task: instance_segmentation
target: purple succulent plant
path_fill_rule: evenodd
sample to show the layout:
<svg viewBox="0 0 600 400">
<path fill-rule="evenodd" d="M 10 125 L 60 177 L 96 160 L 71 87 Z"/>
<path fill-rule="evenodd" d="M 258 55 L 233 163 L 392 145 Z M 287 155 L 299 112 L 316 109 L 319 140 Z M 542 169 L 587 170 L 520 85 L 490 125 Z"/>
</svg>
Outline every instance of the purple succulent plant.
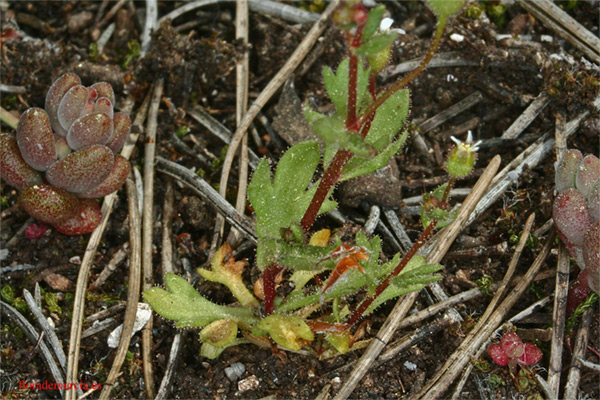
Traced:
<svg viewBox="0 0 600 400">
<path fill-rule="evenodd" d="M 130 165 L 126 159 L 116 153 L 122 148 L 131 126 L 131 120 L 126 114 L 114 111 L 114 91 L 108 82 L 96 83 L 89 87 L 82 86 L 79 76 L 68 72 L 58 78 L 49 89 L 45 102 L 45 109 L 31 107 L 20 116 L 15 137 L 8 134 L 0 134 L 0 176 L 9 184 L 21 190 L 19 201 L 23 209 L 39 221 L 53 225 L 59 232 L 74 235 L 92 232 L 100 221 L 101 216 L 99 204 L 93 199 L 102 197 L 115 191 L 121 187 L 129 173 Z"/>
<path fill-rule="evenodd" d="M 556 170 L 556 189 L 558 193 L 555 199 L 553 207 L 553 217 L 555 225 L 561 239 L 565 244 L 570 254 L 585 273 L 580 275 L 579 280 L 583 284 L 587 284 L 589 288 L 597 293 L 600 293 L 600 159 L 592 155 L 583 156 L 579 150 L 568 150 L 558 164 Z"/>
</svg>

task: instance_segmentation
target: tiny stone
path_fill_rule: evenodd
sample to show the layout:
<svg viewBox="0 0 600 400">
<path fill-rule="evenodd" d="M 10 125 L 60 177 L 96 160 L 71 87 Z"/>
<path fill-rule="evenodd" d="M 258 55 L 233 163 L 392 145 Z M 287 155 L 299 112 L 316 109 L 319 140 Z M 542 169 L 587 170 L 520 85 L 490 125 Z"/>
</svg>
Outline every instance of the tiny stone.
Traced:
<svg viewBox="0 0 600 400">
<path fill-rule="evenodd" d="M 409 361 L 405 361 L 404 366 L 409 370 L 414 372 L 417 368 L 417 365 Z"/>
<path fill-rule="evenodd" d="M 336 377 L 331 380 L 331 384 L 333 389 L 337 390 L 341 387 L 341 383 L 342 381 L 340 377 Z"/>
<path fill-rule="evenodd" d="M 456 33 L 454 33 L 450 35 L 450 39 L 458 43 L 464 41 L 464 36 L 460 34 Z"/>
<path fill-rule="evenodd" d="M 237 381 L 243 374 L 245 371 L 245 366 L 241 363 L 237 362 L 224 369 L 225 374 L 230 381 L 233 382 Z"/>
<path fill-rule="evenodd" d="M 9 250 L 7 249 L 0 249 L 0 261 L 4 261 L 8 256 L 9 254 Z"/>
<path fill-rule="evenodd" d="M 251 390 L 255 390 L 257 389 L 259 385 L 259 380 L 254 374 L 249 377 L 239 381 L 238 384 L 238 388 L 239 392 L 245 392 Z"/>
<path fill-rule="evenodd" d="M 81 264 L 81 260 L 80 256 L 75 256 L 71 258 L 70 257 L 69 262 L 76 265 L 80 265 Z"/>
<path fill-rule="evenodd" d="M 553 37 L 549 35 L 541 35 L 540 40 L 543 42 L 553 42 Z"/>
</svg>

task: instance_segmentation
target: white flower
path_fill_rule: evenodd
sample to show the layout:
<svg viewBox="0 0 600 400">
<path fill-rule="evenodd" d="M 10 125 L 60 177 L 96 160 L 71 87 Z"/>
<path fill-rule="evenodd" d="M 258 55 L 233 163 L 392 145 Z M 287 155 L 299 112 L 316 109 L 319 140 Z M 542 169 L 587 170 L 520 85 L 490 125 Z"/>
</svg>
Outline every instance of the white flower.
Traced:
<svg viewBox="0 0 600 400">
<path fill-rule="evenodd" d="M 475 143 L 473 143 L 473 136 L 471 131 L 469 129 L 468 133 L 467 138 L 465 142 L 463 142 L 455 137 L 451 135 L 451 140 L 459 146 L 462 150 L 470 152 L 477 152 L 479 149 L 479 145 L 483 142 L 480 140 Z"/>
<path fill-rule="evenodd" d="M 382 19 L 380 23 L 379 30 L 382 33 L 392 32 L 396 32 L 403 35 L 407 33 L 402 29 L 398 28 L 390 29 L 394 21 L 392 18 L 387 17 Z"/>
</svg>

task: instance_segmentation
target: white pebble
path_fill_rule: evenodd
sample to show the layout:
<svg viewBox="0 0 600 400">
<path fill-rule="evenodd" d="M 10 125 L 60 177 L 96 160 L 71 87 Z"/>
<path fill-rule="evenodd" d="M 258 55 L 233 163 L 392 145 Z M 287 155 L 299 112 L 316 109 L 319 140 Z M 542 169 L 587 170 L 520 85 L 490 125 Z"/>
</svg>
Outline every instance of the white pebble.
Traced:
<svg viewBox="0 0 600 400">
<path fill-rule="evenodd" d="M 137 332 L 142 329 L 144 325 L 148 322 L 152 314 L 152 310 L 148 304 L 144 303 L 138 303 L 137 311 L 133 329 L 131 337 Z M 119 344 L 123 327 L 123 325 L 121 324 L 111 332 L 107 340 L 108 346 L 112 348 L 117 348 Z"/>
<path fill-rule="evenodd" d="M 464 40 L 464 36 L 460 34 L 456 33 L 454 33 L 450 35 L 450 39 L 458 43 L 463 42 Z"/>
</svg>

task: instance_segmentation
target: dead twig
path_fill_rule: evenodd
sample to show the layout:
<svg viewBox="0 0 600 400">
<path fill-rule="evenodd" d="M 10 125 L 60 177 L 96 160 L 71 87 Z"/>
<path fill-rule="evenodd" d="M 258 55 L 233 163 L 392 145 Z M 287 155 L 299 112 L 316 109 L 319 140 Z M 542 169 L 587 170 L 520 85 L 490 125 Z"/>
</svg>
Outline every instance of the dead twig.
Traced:
<svg viewBox="0 0 600 400">
<path fill-rule="evenodd" d="M 502 135 L 500 139 L 514 139 L 518 137 L 550 102 L 550 98 L 545 92 L 541 92 L 536 98 Z"/>
<path fill-rule="evenodd" d="M 158 112 L 163 91 L 164 83 L 162 77 L 156 84 L 154 89 L 148 113 L 144 156 L 143 177 L 144 186 L 143 190 L 142 235 L 142 290 L 148 290 L 152 285 L 152 273 L 153 269 L 152 260 L 152 243 L 154 227 L 154 214 L 153 210 L 154 200 L 154 164 L 156 145 L 156 137 Z M 152 333 L 153 319 L 151 315 L 150 319 L 142 331 L 142 343 L 143 369 L 145 384 L 145 390 L 147 398 L 154 398 L 155 394 L 151 352 L 152 344 Z M 135 197 L 137 209 L 137 193 Z"/>
<path fill-rule="evenodd" d="M 562 367 L 562 361 L 566 315 L 567 298 L 569 286 L 569 277 L 570 257 L 566 248 L 561 241 L 558 251 L 558 258 L 555 285 L 555 294 L 553 312 L 553 323 L 551 348 L 547 382 L 553 392 L 558 394 L 560 389 L 560 378 Z M 555 145 L 557 162 L 561 159 L 566 149 L 566 125 L 564 116 L 561 111 L 556 118 Z"/>
<path fill-rule="evenodd" d="M 128 283 L 127 306 L 124 316 L 123 326 L 118 347 L 108 376 L 103 384 L 103 388 L 99 398 L 105 400 L 109 398 L 114 384 L 120 372 L 121 366 L 125 360 L 132 334 L 137 312 L 140 293 L 141 263 L 142 242 L 141 237 L 141 224 L 137 201 L 137 195 L 134 183 L 130 175 L 125 184 L 127 191 L 129 214 L 129 230 L 130 236 L 129 240 L 131 249 L 130 254 L 129 276 Z M 148 382 L 146 382 L 146 388 L 148 388 Z"/>
<path fill-rule="evenodd" d="M 572 359 L 565 388 L 564 399 L 578 399 L 578 391 L 581 373 L 581 363 L 580 359 L 584 359 L 588 343 L 590 326 L 593 316 L 593 308 L 589 307 L 583 314 L 580 326 L 576 336 Z"/>
</svg>

